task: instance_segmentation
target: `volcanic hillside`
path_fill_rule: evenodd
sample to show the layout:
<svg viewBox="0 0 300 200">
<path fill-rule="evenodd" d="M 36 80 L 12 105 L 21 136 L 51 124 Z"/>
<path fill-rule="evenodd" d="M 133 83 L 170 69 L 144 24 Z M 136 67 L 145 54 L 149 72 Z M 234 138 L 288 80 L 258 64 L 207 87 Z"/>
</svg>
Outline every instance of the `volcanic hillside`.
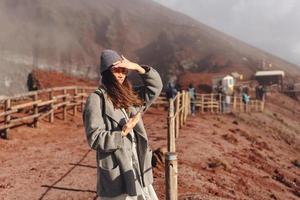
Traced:
<svg viewBox="0 0 300 200">
<path fill-rule="evenodd" d="M 99 63 L 99 53 L 105 48 L 112 48 L 122 53 L 130 59 L 154 66 L 159 70 L 165 82 L 186 71 L 197 72 L 228 72 L 237 71 L 249 77 L 259 68 L 262 58 L 268 63 L 272 63 L 274 69 L 285 69 L 289 75 L 298 76 L 300 71 L 296 66 L 213 29 L 184 15 L 166 8 L 154 2 L 147 0 L 71 0 L 53 0 L 49 1 L 35 0 L 0 0 L 0 22 L 1 26 L 0 39 L 0 68 L 1 72 L 0 83 L 0 94 L 11 94 L 26 90 L 25 85 L 28 73 L 34 68 L 53 69 L 69 74 L 97 79 L 97 67 Z"/>
</svg>

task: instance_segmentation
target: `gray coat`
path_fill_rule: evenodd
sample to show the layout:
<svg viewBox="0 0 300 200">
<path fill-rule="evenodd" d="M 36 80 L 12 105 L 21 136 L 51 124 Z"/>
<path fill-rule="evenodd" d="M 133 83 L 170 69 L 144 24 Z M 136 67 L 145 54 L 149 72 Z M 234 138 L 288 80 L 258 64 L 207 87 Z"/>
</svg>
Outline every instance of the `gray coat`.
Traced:
<svg viewBox="0 0 300 200">
<path fill-rule="evenodd" d="M 97 160 L 97 195 L 105 197 L 114 197 L 123 194 L 127 194 L 130 196 L 137 196 L 137 191 L 135 184 L 133 169 L 130 163 L 132 158 L 132 149 L 131 137 L 121 137 L 121 130 L 125 122 L 122 111 L 119 109 L 114 109 L 113 104 L 108 99 L 107 95 L 103 89 L 103 95 L 102 99 L 98 94 L 93 93 L 88 97 L 83 114 L 84 123 L 87 139 L 90 147 L 96 150 Z M 141 119 L 134 128 L 134 130 L 138 143 L 137 149 L 141 170 L 143 185 L 147 186 L 153 182 L 152 165 L 151 167 L 152 152 L 149 146 L 147 135 L 142 119 Z M 138 93 L 145 103 L 143 107 L 129 107 L 129 113 L 136 114 L 138 110 L 142 109 L 144 112 L 160 94 L 162 87 L 162 82 L 160 77 L 156 70 L 152 68 L 144 74 L 140 75 L 143 81 L 144 85 L 139 88 Z"/>
</svg>

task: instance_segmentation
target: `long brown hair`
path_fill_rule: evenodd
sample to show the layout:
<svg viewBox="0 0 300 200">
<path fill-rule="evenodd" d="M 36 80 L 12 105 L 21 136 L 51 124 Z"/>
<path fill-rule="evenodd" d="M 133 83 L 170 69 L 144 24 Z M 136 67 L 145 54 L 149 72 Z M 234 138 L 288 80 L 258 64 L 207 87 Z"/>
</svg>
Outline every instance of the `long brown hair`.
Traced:
<svg viewBox="0 0 300 200">
<path fill-rule="evenodd" d="M 114 108 L 124 108 L 126 109 L 131 106 L 139 106 L 143 105 L 143 102 L 137 94 L 133 89 L 132 86 L 126 77 L 123 83 L 124 84 L 120 84 L 115 77 L 111 71 L 112 70 L 107 70 L 102 73 L 102 83 L 107 91 L 108 95 L 114 106 Z"/>
</svg>

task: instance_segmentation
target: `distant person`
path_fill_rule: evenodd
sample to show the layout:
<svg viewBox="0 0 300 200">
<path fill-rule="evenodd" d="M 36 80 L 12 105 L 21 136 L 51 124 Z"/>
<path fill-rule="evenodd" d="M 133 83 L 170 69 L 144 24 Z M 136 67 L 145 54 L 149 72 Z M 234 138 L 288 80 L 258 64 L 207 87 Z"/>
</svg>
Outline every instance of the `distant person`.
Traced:
<svg viewBox="0 0 300 200">
<path fill-rule="evenodd" d="M 261 99 L 263 101 L 265 101 L 267 93 L 267 88 L 264 84 L 261 89 L 262 96 Z"/>
<path fill-rule="evenodd" d="M 102 78 L 102 85 L 88 97 L 84 110 L 83 119 L 88 143 L 92 149 L 96 150 L 97 166 L 97 194 L 101 200 L 156 200 L 158 199 L 152 185 L 153 181 L 152 167 L 151 163 L 152 157 L 152 152 L 150 148 L 148 138 L 142 120 L 141 116 L 159 95 L 162 88 L 162 82 L 159 74 L 154 68 L 137 64 L 128 60 L 113 50 L 104 50 L 101 55 L 101 60 L 100 71 Z M 143 85 L 134 90 L 128 80 L 127 74 L 129 70 L 137 72 L 143 81 Z"/>
<path fill-rule="evenodd" d="M 178 92 L 182 92 L 182 88 L 181 84 L 177 83 L 175 84 L 175 88 Z"/>
<path fill-rule="evenodd" d="M 38 81 L 35 77 L 32 72 L 28 74 L 27 79 L 27 85 L 28 91 L 34 91 L 38 90 Z"/>
<path fill-rule="evenodd" d="M 257 85 L 255 88 L 256 99 L 261 100 L 261 96 L 260 91 L 261 93 L 260 89 L 261 91 L 260 86 L 261 85 Z"/>
<path fill-rule="evenodd" d="M 259 85 L 255 87 L 256 97 L 257 101 L 258 100 L 264 101 L 265 99 L 266 91 L 266 87 L 262 85 Z"/>
<path fill-rule="evenodd" d="M 225 111 L 225 106 L 226 108 L 225 103 L 225 96 L 223 92 L 223 88 L 221 84 L 221 81 L 219 81 L 219 83 L 215 89 L 215 90 L 217 93 L 218 94 L 216 98 L 217 101 L 220 102 L 220 105 L 219 105 L 221 109 L 220 109 L 223 114 Z"/>
<path fill-rule="evenodd" d="M 249 110 L 249 106 L 250 96 L 248 94 L 248 88 L 244 88 L 243 91 L 242 96 L 242 100 L 244 104 L 244 108 L 247 113 Z"/>
<path fill-rule="evenodd" d="M 171 82 L 169 82 L 166 89 L 166 96 L 168 100 L 171 99 L 175 98 L 177 94 L 177 90 L 173 85 Z"/>
<path fill-rule="evenodd" d="M 227 94 L 225 94 L 225 113 L 227 113 L 231 112 L 231 95 Z"/>
<path fill-rule="evenodd" d="M 188 92 L 190 97 L 190 101 L 191 109 L 192 116 L 195 116 L 196 106 L 196 92 L 195 88 L 194 88 L 192 83 L 190 83 L 188 88 Z"/>
</svg>

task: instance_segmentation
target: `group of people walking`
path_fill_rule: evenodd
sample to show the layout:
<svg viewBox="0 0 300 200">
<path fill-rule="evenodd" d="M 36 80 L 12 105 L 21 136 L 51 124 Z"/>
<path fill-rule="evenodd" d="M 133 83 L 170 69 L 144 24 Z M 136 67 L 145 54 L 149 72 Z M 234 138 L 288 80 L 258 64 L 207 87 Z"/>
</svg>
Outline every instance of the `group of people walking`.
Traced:
<svg viewBox="0 0 300 200">
<path fill-rule="evenodd" d="M 191 105 L 190 103 L 192 116 L 195 116 L 196 108 L 196 98 L 197 98 L 196 94 L 196 90 L 193 85 L 194 84 L 190 83 L 187 90 L 189 94 Z M 167 87 L 166 90 L 166 98 L 168 99 L 172 99 L 176 97 L 177 93 L 177 92 L 181 92 L 181 86 L 178 84 L 174 86 L 173 84 L 169 82 Z"/>
</svg>

